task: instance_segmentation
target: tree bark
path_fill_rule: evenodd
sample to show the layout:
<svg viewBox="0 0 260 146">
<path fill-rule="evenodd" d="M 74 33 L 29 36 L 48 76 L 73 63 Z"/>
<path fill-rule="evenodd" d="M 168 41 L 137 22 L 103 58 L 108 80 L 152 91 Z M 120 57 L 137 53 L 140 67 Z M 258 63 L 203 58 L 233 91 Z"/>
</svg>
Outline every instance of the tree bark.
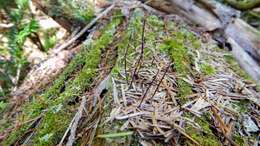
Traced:
<svg viewBox="0 0 260 146">
<path fill-rule="evenodd" d="M 17 90 L 12 91 L 10 95 L 11 95 L 13 102 L 17 104 L 18 105 L 22 103 L 23 101 L 27 100 L 29 96 L 38 91 L 39 91 L 40 88 L 45 86 L 51 82 L 57 75 L 61 73 L 61 72 L 67 65 L 75 53 L 79 52 L 80 49 L 82 45 L 80 45 L 70 50 L 63 50 L 57 54 L 53 54 L 46 60 L 42 63 L 41 63 L 39 67 L 36 67 L 29 72 L 26 78 Z"/>
</svg>

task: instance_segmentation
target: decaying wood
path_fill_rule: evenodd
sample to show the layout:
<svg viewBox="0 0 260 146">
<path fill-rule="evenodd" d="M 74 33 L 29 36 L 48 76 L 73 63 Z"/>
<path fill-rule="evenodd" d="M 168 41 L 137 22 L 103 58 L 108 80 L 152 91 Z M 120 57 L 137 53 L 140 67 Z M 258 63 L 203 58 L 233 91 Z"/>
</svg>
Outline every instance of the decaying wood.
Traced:
<svg viewBox="0 0 260 146">
<path fill-rule="evenodd" d="M 247 72 L 259 83 L 260 83 L 260 67 L 258 65 L 245 51 L 236 41 L 231 38 L 228 38 L 227 42 L 228 41 L 232 47 L 232 51 L 231 51 L 233 55 L 236 59 L 242 68 Z"/>
<path fill-rule="evenodd" d="M 260 63 L 260 32 L 249 25 L 244 21 L 238 18 L 236 18 L 226 27 L 225 32 L 226 38 L 230 37 L 235 41 L 259 63 Z"/>
<path fill-rule="evenodd" d="M 174 140 L 176 145 L 180 143 L 180 135 L 190 140 L 194 145 L 201 145 L 190 134 L 188 130 L 185 129 L 187 125 L 197 129 L 202 129 L 198 123 L 193 119 L 209 111 L 210 106 L 213 110 L 213 115 L 217 124 L 215 128 L 220 131 L 231 144 L 236 145 L 231 138 L 231 126 L 225 123 L 229 117 L 233 118 L 238 115 L 232 114 L 232 104 L 236 100 L 241 100 L 255 98 L 254 92 L 243 83 L 240 78 L 230 72 L 221 60 L 221 59 L 213 61 L 222 65 L 224 69 L 219 69 L 215 66 L 217 71 L 214 75 L 206 76 L 198 83 L 196 78 L 192 76 L 182 79 L 188 82 L 196 93 L 187 98 L 188 102 L 182 105 L 176 103 L 175 97 L 179 89 L 176 81 L 180 79 L 174 70 L 171 69 L 171 61 L 164 54 L 156 53 L 151 55 L 150 58 L 143 57 L 145 37 L 145 24 L 144 22 L 142 35 L 141 54 L 139 58 L 142 63 L 139 68 L 139 63 L 130 65 L 135 69 L 134 73 L 138 78 L 132 80 L 130 87 L 129 86 L 126 75 L 131 73 L 126 66 L 126 59 L 124 71 L 126 76 L 116 76 L 112 79 L 113 85 L 113 89 L 114 105 L 108 121 L 118 120 L 122 120 L 126 121 L 122 129 L 129 127 L 136 130 L 141 138 L 153 141 L 158 140 L 163 140 L 168 143 L 170 140 Z M 83 140 L 82 145 L 91 145 L 95 135 L 98 125 L 101 120 L 101 116 L 104 98 L 102 95 L 108 87 L 110 76 L 109 74 L 112 68 L 106 70 L 109 65 L 107 60 L 112 58 L 109 49 L 115 49 L 116 41 L 112 46 L 106 49 L 107 53 L 104 58 L 101 55 L 100 71 L 98 77 L 94 78 L 92 89 L 86 92 L 82 97 L 81 103 L 75 115 L 64 134 L 60 142 L 59 146 L 63 145 L 67 141 L 66 145 L 71 146 L 78 138 Z M 79 51 L 81 44 L 73 49 L 63 50 L 72 43 L 64 43 L 67 44 L 58 51 L 56 55 L 53 55 L 39 66 L 31 71 L 21 87 L 12 93 L 15 101 L 26 100 L 31 94 L 35 92 L 43 86 L 48 84 L 67 64 L 72 56 Z M 228 36 L 227 41 L 231 45 L 233 54 L 240 62 L 241 66 L 245 66 L 247 71 L 258 65 L 245 51 L 232 36 Z M 252 76 L 255 78 L 260 79 L 258 68 L 254 68 Z M 72 42 L 79 38 L 86 30 L 84 29 L 78 34 L 72 38 Z M 35 133 L 31 131 L 30 135 L 26 137 L 21 137 L 26 139 L 23 144 L 26 144 Z M 164 72 L 160 72 L 159 68 L 168 65 Z M 190 113 L 195 117 L 185 117 L 185 112 Z M 243 58 L 251 58 L 250 62 Z M 160 80 L 156 80 L 157 76 L 161 76 Z M 212 17 L 218 18 L 213 12 Z M 117 38 L 113 40 L 121 40 Z M 140 49 L 137 46 L 136 50 Z M 124 56 L 127 57 L 127 52 Z"/>
<path fill-rule="evenodd" d="M 73 57 L 75 53 L 79 52 L 81 45 L 80 45 L 70 50 L 64 50 L 60 52 L 49 57 L 47 60 L 40 64 L 40 66 L 35 66 L 35 69 L 32 69 L 28 74 L 28 75 L 24 81 L 17 90 L 15 90 L 10 94 L 13 98 L 14 102 L 21 102 L 27 99 L 31 95 L 37 91 L 42 87 L 43 87 L 52 81 L 54 77 L 55 77 L 66 67 L 69 62 L 69 60 Z M 18 104 L 20 103 L 15 103 Z"/>
<path fill-rule="evenodd" d="M 255 60 L 253 64 L 247 64 L 250 65 L 257 65 L 255 66 L 249 66 L 246 68 L 252 68 L 259 69 L 260 61 L 260 32 L 250 26 L 242 20 L 238 18 L 232 18 L 238 14 L 236 11 L 224 6 L 217 2 L 212 0 L 208 1 L 201 0 L 197 1 L 193 0 L 167 0 L 163 1 L 157 0 L 143 0 L 153 7 L 161 10 L 168 13 L 172 13 L 177 14 L 183 16 L 188 21 L 196 24 L 203 28 L 206 31 L 212 31 L 220 36 L 221 40 L 226 40 L 222 43 L 226 43 L 228 38 L 232 38 L 237 44 L 239 46 L 250 55 L 246 55 L 250 58 L 243 58 L 248 62 L 252 62 L 251 56 Z M 259 78 L 258 78 L 260 70 L 253 71 L 246 69 L 244 65 L 240 66 L 257 81 L 259 82 Z M 235 57 L 239 63 L 240 62 L 240 58 Z"/>
</svg>

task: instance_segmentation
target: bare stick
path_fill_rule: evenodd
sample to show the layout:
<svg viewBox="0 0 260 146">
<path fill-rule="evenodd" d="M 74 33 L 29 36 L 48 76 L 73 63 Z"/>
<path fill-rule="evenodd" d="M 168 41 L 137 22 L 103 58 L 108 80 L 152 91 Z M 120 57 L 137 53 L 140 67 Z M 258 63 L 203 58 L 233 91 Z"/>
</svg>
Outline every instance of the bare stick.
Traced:
<svg viewBox="0 0 260 146">
<path fill-rule="evenodd" d="M 76 132 L 78 125 L 79 122 L 82 116 L 83 112 L 84 109 L 87 101 L 86 96 L 83 96 L 82 101 L 77 113 L 76 113 L 74 122 L 73 123 L 71 127 L 70 134 L 68 141 L 66 144 L 66 146 L 72 146 L 75 140 Z"/>
<path fill-rule="evenodd" d="M 14 82 L 13 82 L 15 86 L 13 90 L 15 90 L 13 91 L 17 90 L 18 83 L 20 78 L 21 68 L 22 65 L 20 64 L 18 64 L 17 72 Z"/>
<path fill-rule="evenodd" d="M 69 46 L 70 45 L 79 38 L 88 30 L 100 19 L 112 10 L 115 6 L 115 4 L 113 4 L 110 6 L 105 10 L 101 13 L 86 26 L 76 35 L 65 43 L 61 45 L 61 46 L 54 50 L 58 52 L 55 53 L 57 53 L 62 50 Z"/>
<path fill-rule="evenodd" d="M 138 67 L 141 62 L 141 61 L 143 58 L 144 51 L 145 41 L 145 36 L 144 38 L 145 30 L 146 20 L 144 17 L 143 22 L 142 38 L 141 51 L 141 54 L 137 62 L 135 69 L 133 73 L 131 82 L 129 88 L 133 87 L 132 86 L 132 84 L 134 80 L 135 75 L 138 73 Z"/>
<path fill-rule="evenodd" d="M 127 66 L 127 55 L 130 45 L 129 43 L 132 37 L 132 33 L 129 37 L 129 41 L 126 48 L 124 58 L 124 63 L 125 75 L 127 83 L 128 85 L 128 79 Z"/>
<path fill-rule="evenodd" d="M 160 85 L 163 80 L 171 65 L 172 64 L 169 64 L 166 69 L 161 79 L 154 92 L 152 96 L 150 97 L 153 98 L 154 97 L 156 93 L 159 88 Z"/>
<path fill-rule="evenodd" d="M 157 77 L 160 71 L 161 70 L 158 70 L 152 81 L 150 83 L 143 96 L 142 95 L 142 99 L 138 107 L 140 107 L 146 96 L 149 90 L 153 84 Z"/>
<path fill-rule="evenodd" d="M 67 136 L 67 135 L 71 129 L 72 126 L 75 120 L 76 116 L 74 116 L 70 124 L 69 125 L 69 126 L 65 132 L 59 144 L 58 145 L 58 146 L 62 146 L 63 142 Z"/>
</svg>

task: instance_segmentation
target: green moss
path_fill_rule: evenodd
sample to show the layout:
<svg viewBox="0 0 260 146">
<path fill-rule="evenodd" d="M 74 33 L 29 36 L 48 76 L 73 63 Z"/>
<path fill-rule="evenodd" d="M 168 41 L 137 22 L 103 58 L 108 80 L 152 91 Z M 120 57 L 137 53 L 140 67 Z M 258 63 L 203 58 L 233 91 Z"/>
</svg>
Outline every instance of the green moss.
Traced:
<svg viewBox="0 0 260 146">
<path fill-rule="evenodd" d="M 46 113 L 44 119 L 41 124 L 39 128 L 37 128 L 37 134 L 35 138 L 33 139 L 33 143 L 39 145 L 55 145 L 58 143 L 59 143 L 61 137 L 68 126 L 73 115 L 73 113 L 66 109 L 60 109 L 64 107 L 62 107 L 58 105 L 59 106 L 52 107 L 52 109 Z"/>
<path fill-rule="evenodd" d="M 179 79 L 177 80 L 178 86 L 178 90 L 179 88 L 178 95 L 176 96 L 180 97 L 180 101 L 182 105 L 183 104 L 187 101 L 186 97 L 191 94 L 192 94 L 192 88 L 190 84 L 181 79 Z"/>
<path fill-rule="evenodd" d="M 184 37 L 185 41 L 185 44 L 189 47 L 195 49 L 200 49 L 201 47 L 201 41 L 197 36 L 196 38 L 195 34 L 185 28 L 182 27 L 180 30 L 180 34 Z"/>
<path fill-rule="evenodd" d="M 201 70 L 204 75 L 212 75 L 216 73 L 216 71 L 214 67 L 206 63 L 205 64 L 201 64 L 200 66 Z"/>
<path fill-rule="evenodd" d="M 241 100 L 236 104 L 238 108 L 238 109 L 241 114 L 243 113 L 247 113 L 248 111 L 248 106 L 250 102 L 247 100 Z"/>
<path fill-rule="evenodd" d="M 84 47 L 81 52 L 75 56 L 75 57 L 71 62 L 65 69 L 59 77 L 54 81 L 53 86 L 50 87 L 43 96 L 46 100 L 47 99 L 51 97 L 57 97 L 63 87 L 66 81 L 69 77 L 72 74 L 77 70 L 81 69 L 81 67 L 85 64 L 86 56 L 88 52 Z"/>
<path fill-rule="evenodd" d="M 191 137 L 203 146 L 217 146 L 222 145 L 221 143 L 212 132 L 210 128 L 210 126 L 206 120 L 203 120 L 207 117 L 203 116 L 201 117 L 203 118 L 199 119 L 198 118 L 194 121 L 199 124 L 202 129 L 201 128 L 199 132 L 197 129 L 196 129 L 190 126 L 187 126 L 186 131 Z"/>
<path fill-rule="evenodd" d="M 97 75 L 97 70 L 101 55 L 101 49 L 107 47 L 108 44 L 112 43 L 113 39 L 113 35 L 116 31 L 117 26 L 121 23 L 121 19 L 117 18 L 112 21 L 103 31 L 102 36 L 91 44 L 85 59 L 85 64 L 80 72 L 71 83 L 66 86 L 64 92 L 60 94 L 58 98 L 53 101 L 51 108 L 57 109 L 62 108 L 63 104 L 71 98 L 79 96 L 86 90 L 90 87 L 94 79 Z M 45 119 L 38 130 L 39 132 L 35 138 L 35 143 L 39 143 L 41 145 L 46 145 L 51 143 L 57 143 L 56 139 L 59 139 L 61 135 L 65 130 L 64 128 L 68 127 L 69 121 L 64 120 L 63 116 L 68 119 L 71 119 L 68 111 L 63 112 L 58 110 L 57 113 L 49 109 L 50 111 L 47 112 Z M 47 142 L 42 142 L 41 139 L 46 135 L 52 135 Z M 58 124 L 61 126 L 57 129 Z M 61 118 L 56 118 L 60 116 Z"/>
<path fill-rule="evenodd" d="M 155 30 L 160 31 L 161 31 L 161 28 L 163 28 L 165 24 L 163 21 L 156 16 L 154 15 L 149 15 L 147 19 L 147 21 Z"/>
<path fill-rule="evenodd" d="M 230 66 L 231 69 L 238 75 L 242 77 L 246 80 L 248 80 L 252 81 L 252 78 L 242 69 L 241 69 L 239 65 L 232 55 L 224 55 L 224 57 L 226 61 Z"/>
<path fill-rule="evenodd" d="M 28 130 L 29 126 L 30 125 L 25 125 L 23 126 L 19 129 L 18 129 L 11 133 L 11 135 L 9 135 L 7 139 L 6 139 L 0 144 L 7 145 L 5 146 L 13 144 L 15 141 L 16 140 Z"/>
<path fill-rule="evenodd" d="M 112 87 L 112 85 L 111 84 L 109 91 L 104 98 L 104 106 L 102 106 L 102 111 L 105 111 L 101 114 L 103 114 L 99 125 L 96 132 L 96 137 L 95 137 L 93 142 L 92 145 L 103 146 L 103 145 L 106 146 L 107 145 L 112 146 L 127 145 L 131 142 L 128 141 L 131 141 L 132 143 L 133 137 L 136 135 L 130 135 L 121 137 L 105 138 L 101 138 L 97 136 L 111 133 L 119 133 L 124 132 L 120 129 L 125 123 L 125 121 L 119 120 L 114 120 L 113 122 L 109 122 L 107 121 L 107 117 L 109 117 L 113 106 Z M 129 129 L 125 131 L 130 131 Z M 105 123 L 107 124 L 102 124 Z"/>
<path fill-rule="evenodd" d="M 178 36 L 180 35 L 176 36 L 179 38 L 175 39 L 167 39 L 165 40 L 163 45 L 161 46 L 162 50 L 163 50 L 169 54 L 171 59 L 174 61 L 174 67 L 177 73 L 180 73 L 182 75 L 187 75 L 189 71 L 190 60 L 189 60 L 188 56 L 187 49 L 184 45 L 182 36 Z"/>
<path fill-rule="evenodd" d="M 244 146 L 244 141 L 243 137 L 238 134 L 234 134 L 233 137 L 233 138 L 235 142 L 236 143 L 240 146 Z"/>
<path fill-rule="evenodd" d="M 103 29 L 101 37 L 94 41 L 91 41 L 86 47 L 69 65 L 54 83 L 52 87 L 47 90 L 43 95 L 36 98 L 31 102 L 24 107 L 23 114 L 24 119 L 31 119 L 38 116 L 44 112 L 44 119 L 37 130 L 36 135 L 33 139 L 34 144 L 41 145 L 53 145 L 57 144 L 63 134 L 69 123 L 73 114 L 74 114 L 71 110 L 67 103 L 72 98 L 79 96 L 92 85 L 93 79 L 97 76 L 98 70 L 98 66 L 100 62 L 101 53 L 101 49 L 106 48 L 114 39 L 113 35 L 116 31 L 117 26 L 121 23 L 122 17 L 116 17 Z M 27 126 L 22 126 L 21 128 L 13 132 L 9 138 L 5 141 L 6 145 L 11 144 L 17 138 L 16 136 L 21 134 L 25 132 L 28 128 Z M 75 77 L 71 79 L 73 73 Z M 60 92 L 63 87 L 64 91 Z M 71 78 L 69 81 L 65 81 L 69 79 L 67 78 Z"/>
<path fill-rule="evenodd" d="M 125 60 L 125 53 L 126 49 L 128 49 L 127 52 L 127 57 L 126 55 L 127 60 L 132 60 L 136 58 L 136 54 L 135 56 L 136 51 L 137 50 L 133 49 L 140 45 L 141 36 L 142 28 L 144 13 L 141 9 L 137 8 L 133 11 L 133 13 L 128 24 L 127 29 L 123 32 L 121 34 L 121 38 L 122 40 L 117 43 L 118 53 L 119 56 L 116 64 L 112 70 L 112 74 L 116 76 L 123 68 L 124 70 Z M 130 65 L 130 64 L 128 61 L 126 66 L 129 67 Z M 129 77 L 128 75 L 127 79 Z"/>
<path fill-rule="evenodd" d="M 174 61 L 174 68 L 178 74 L 178 75 L 182 77 L 186 77 L 189 73 L 190 67 L 189 69 L 190 64 L 190 60 L 188 56 L 187 48 L 184 46 L 183 42 L 184 41 L 179 39 L 185 39 L 181 36 L 179 36 L 177 40 L 175 39 L 166 39 L 164 43 L 161 47 L 162 51 L 163 50 L 169 54 L 171 59 Z M 185 98 L 188 95 L 192 93 L 192 87 L 186 82 L 182 79 L 181 78 L 177 80 L 178 86 L 179 88 L 178 97 L 180 97 L 181 101 L 181 103 L 184 103 L 186 101 Z"/>
<path fill-rule="evenodd" d="M 188 52 L 190 51 L 194 51 L 194 49 L 198 49 L 201 47 L 201 43 L 200 39 L 196 37 L 193 33 L 182 27 L 179 27 L 174 24 L 175 23 L 169 22 L 166 25 L 169 33 L 167 37 L 165 37 L 165 34 L 156 34 L 163 37 L 159 39 L 163 39 L 163 43 L 160 44 L 160 49 L 164 52 L 169 55 L 170 59 L 172 60 L 174 64 L 174 68 L 177 74 L 180 78 L 177 81 L 179 90 L 178 95 L 178 97 L 180 97 L 182 103 L 186 102 L 185 96 L 192 94 L 192 88 L 190 84 L 186 82 L 181 78 L 186 77 L 191 74 L 192 70 L 191 67 L 192 57 L 191 53 Z M 161 27 L 161 32 L 165 32 L 164 31 L 165 28 L 163 28 L 161 23 L 157 23 L 159 24 L 157 25 Z M 205 68 L 208 69 L 210 68 Z"/>
<path fill-rule="evenodd" d="M 260 84 L 257 84 L 256 87 L 256 91 L 259 92 L 260 92 Z"/>
</svg>

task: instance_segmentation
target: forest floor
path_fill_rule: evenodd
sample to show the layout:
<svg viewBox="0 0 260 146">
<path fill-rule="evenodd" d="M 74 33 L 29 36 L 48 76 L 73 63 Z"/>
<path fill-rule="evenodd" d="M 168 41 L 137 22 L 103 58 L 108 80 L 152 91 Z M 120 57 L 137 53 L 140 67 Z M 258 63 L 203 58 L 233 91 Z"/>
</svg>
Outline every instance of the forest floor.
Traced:
<svg viewBox="0 0 260 146">
<path fill-rule="evenodd" d="M 179 17 L 174 15 L 162 17 L 151 13 L 143 8 L 135 8 L 131 10 L 117 9 L 110 13 L 95 26 L 82 45 L 80 52 L 76 54 L 62 73 L 50 85 L 31 97 L 30 101 L 17 108 L 0 120 L 1 145 L 87 145 L 142 145 L 146 146 L 155 145 L 253 145 L 259 144 L 260 87 L 240 68 L 228 50 L 217 45 L 207 33 L 202 33 L 185 24 Z"/>
</svg>

